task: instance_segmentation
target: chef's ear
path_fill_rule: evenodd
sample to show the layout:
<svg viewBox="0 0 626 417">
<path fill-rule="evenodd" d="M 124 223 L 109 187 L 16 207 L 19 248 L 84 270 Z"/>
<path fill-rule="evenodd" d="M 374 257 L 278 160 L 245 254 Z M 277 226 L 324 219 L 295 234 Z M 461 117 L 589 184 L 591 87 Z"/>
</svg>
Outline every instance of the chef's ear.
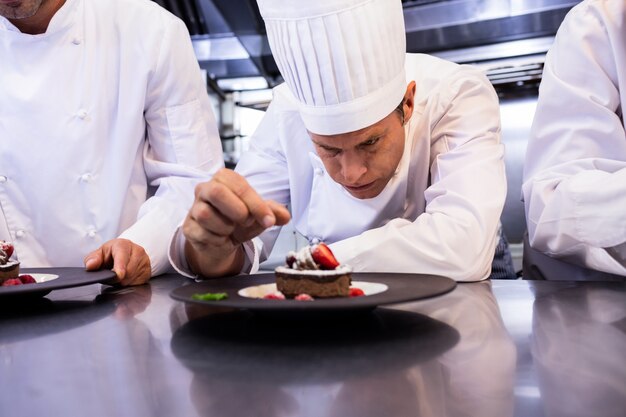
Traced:
<svg viewBox="0 0 626 417">
<path fill-rule="evenodd" d="M 414 100 L 416 88 L 416 84 L 415 81 L 411 81 L 408 85 L 405 94 L 403 98 L 402 106 L 403 118 L 403 124 L 411 118 L 414 108 Z"/>
</svg>

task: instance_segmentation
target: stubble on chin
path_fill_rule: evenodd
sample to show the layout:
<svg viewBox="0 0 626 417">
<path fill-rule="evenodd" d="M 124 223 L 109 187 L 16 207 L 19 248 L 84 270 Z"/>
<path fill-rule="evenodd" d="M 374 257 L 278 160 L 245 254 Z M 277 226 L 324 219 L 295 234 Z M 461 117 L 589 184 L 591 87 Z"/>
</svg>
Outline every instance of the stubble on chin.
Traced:
<svg viewBox="0 0 626 417">
<path fill-rule="evenodd" d="M 23 19 L 31 17 L 35 15 L 39 9 L 43 0 L 24 0 L 20 1 L 16 0 L 15 3 L 3 4 L 0 5 L 0 15 L 12 20 L 17 19 Z"/>
</svg>

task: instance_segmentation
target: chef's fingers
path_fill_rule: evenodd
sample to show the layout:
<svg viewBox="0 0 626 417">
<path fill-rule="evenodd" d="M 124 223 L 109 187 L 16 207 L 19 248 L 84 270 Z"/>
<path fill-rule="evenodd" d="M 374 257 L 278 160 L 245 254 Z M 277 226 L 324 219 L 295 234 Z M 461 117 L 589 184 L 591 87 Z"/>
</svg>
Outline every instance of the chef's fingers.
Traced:
<svg viewBox="0 0 626 417">
<path fill-rule="evenodd" d="M 131 249 L 130 241 L 125 240 L 122 242 L 111 242 L 111 253 L 113 260 L 113 265 L 112 269 L 121 283 L 123 282 L 126 277 L 127 271 L 127 265 L 130 257 Z"/>
<path fill-rule="evenodd" d="M 219 193 L 208 200 L 216 208 L 239 224 L 245 224 L 250 216 L 254 218 L 258 223 L 266 228 L 273 226 L 276 221 L 275 215 L 269 206 L 248 183 L 244 177 L 231 170 L 222 169 L 213 177 L 212 182 L 222 185 L 234 195 L 232 195 L 220 187 L 210 191 Z M 233 197 L 244 204 L 246 210 L 242 210 L 240 204 L 233 204 Z M 238 210 L 232 214 L 227 211 L 231 209 Z"/>
<path fill-rule="evenodd" d="M 84 258 L 84 263 L 87 271 L 91 271 L 98 270 L 102 268 L 109 267 L 112 265 L 111 251 L 111 247 L 107 242 L 99 248 L 95 250 L 90 253 Z"/>
<path fill-rule="evenodd" d="M 204 205 L 208 205 L 214 208 L 235 223 L 241 224 L 246 220 L 249 215 L 249 210 L 243 201 L 226 185 L 213 180 L 206 184 L 196 186 L 196 200 L 191 209 L 201 209 Z"/>
<path fill-rule="evenodd" d="M 126 268 L 126 278 L 120 283 L 124 286 L 129 285 L 140 285 L 148 282 L 151 276 L 151 265 L 149 257 L 144 248 L 131 242 L 131 251 Z"/>
<path fill-rule="evenodd" d="M 266 230 L 266 227 L 253 220 L 252 222 L 236 227 L 232 235 L 232 240 L 234 247 L 253 238 L 258 236 Z M 272 200 L 265 201 L 274 214 L 276 221 L 275 226 L 281 226 L 289 222 L 290 218 L 290 213 L 284 206 Z"/>
<path fill-rule="evenodd" d="M 113 269 L 119 281 L 119 284 L 123 286 L 143 284 L 149 280 L 151 276 L 151 267 L 149 258 L 144 248 L 127 239 L 115 239 L 102 246 L 110 247 L 111 256 L 113 264 Z"/>
<path fill-rule="evenodd" d="M 188 241 L 198 250 L 201 251 L 210 247 L 217 248 L 223 251 L 232 252 L 234 248 L 231 241 L 231 236 L 217 235 L 199 226 L 185 228 L 183 232 Z"/>
<path fill-rule="evenodd" d="M 84 260 L 85 267 L 87 271 L 93 271 L 107 268 L 111 268 L 113 265 L 113 259 L 111 253 L 112 245 L 111 241 L 104 243 L 100 248 L 95 250 L 86 256 Z M 120 279 L 116 276 L 110 280 L 105 283 L 111 285 L 116 285 L 120 283 Z"/>
<path fill-rule="evenodd" d="M 92 271 L 100 269 L 103 262 L 103 257 L 102 248 L 98 248 L 87 255 L 84 259 L 84 264 L 87 271 Z"/>
<path fill-rule="evenodd" d="M 235 226 L 232 220 L 227 217 L 209 203 L 202 201 L 197 201 L 191 208 L 188 214 L 188 217 L 200 226 L 214 234 L 221 236 L 227 236 L 231 234 Z"/>
<path fill-rule="evenodd" d="M 187 216 L 182 226 L 183 233 L 188 242 L 197 250 L 202 251 L 208 247 L 217 247 L 228 252 L 234 250 L 230 237 L 234 229 L 234 225 L 226 219 L 218 217 L 222 215 L 216 212 L 212 215 L 219 218 L 215 218 L 210 221 L 203 220 L 202 225 L 194 217 L 191 210 Z M 217 228 L 215 222 L 222 223 Z M 210 229 L 215 228 L 217 233 Z"/>
<path fill-rule="evenodd" d="M 289 212 L 287 208 L 283 205 L 272 200 L 267 200 L 266 202 L 274 214 L 276 221 L 276 226 L 281 226 L 286 224 L 290 221 L 291 217 Z"/>
<path fill-rule="evenodd" d="M 86 256 L 84 262 L 87 270 L 90 271 L 106 268 L 111 268 L 117 277 L 109 283 L 113 284 L 119 284 L 123 286 L 130 285 L 138 285 L 147 282 L 151 276 L 151 266 L 149 257 L 143 248 L 129 240 L 125 239 L 115 239 L 106 242 L 99 248 Z"/>
<path fill-rule="evenodd" d="M 234 232 L 231 237 L 232 245 L 237 246 L 253 238 L 258 236 L 266 230 L 266 228 L 256 222 L 252 222 L 252 224 L 248 226 L 243 226 L 236 228 Z"/>
</svg>

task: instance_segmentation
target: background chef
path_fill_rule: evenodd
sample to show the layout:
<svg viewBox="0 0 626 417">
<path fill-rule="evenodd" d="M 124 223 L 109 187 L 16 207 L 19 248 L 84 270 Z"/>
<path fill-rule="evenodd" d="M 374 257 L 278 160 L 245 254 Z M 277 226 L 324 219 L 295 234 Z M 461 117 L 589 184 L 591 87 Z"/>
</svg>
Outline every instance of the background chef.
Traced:
<svg viewBox="0 0 626 417">
<path fill-rule="evenodd" d="M 169 269 L 168 253 L 169 241 L 192 202 L 192 191 L 196 182 L 223 166 L 221 146 L 205 88 L 186 28 L 181 21 L 152 2 L 141 0 L 0 0 L 0 239 L 14 241 L 17 255 L 23 267 L 64 266 L 83 266 L 85 260 L 88 269 L 113 268 L 122 284 L 138 284 Z M 148 186 L 156 187 L 156 196 L 147 199 Z"/>
<path fill-rule="evenodd" d="M 624 276 L 626 272 L 626 139 L 623 110 L 626 100 L 626 4 L 620 0 L 591 0 L 574 7 L 566 17 L 547 56 L 534 120 L 526 155 L 523 190 L 528 228 L 529 242 L 533 248 L 548 255 L 596 270 Z M 584 273 L 585 279 L 591 278 L 590 274 Z"/>
<path fill-rule="evenodd" d="M 260 262 L 269 254 L 279 231 L 277 227 L 289 221 L 290 215 L 282 205 L 289 205 L 295 229 L 310 240 L 328 242 L 338 259 L 359 271 L 417 272 L 447 276 L 460 281 L 480 280 L 489 277 L 499 234 L 499 220 L 506 192 L 497 95 L 486 78 L 479 71 L 424 55 L 406 54 L 403 14 L 400 0 L 324 0 L 316 2 L 298 1 L 258 0 L 272 51 L 285 82 L 274 90 L 273 100 L 251 141 L 251 148 L 241 159 L 235 172 L 224 170 L 196 189 L 196 200 L 182 228 L 187 242 L 179 244 L 178 253 L 186 252 L 188 266 L 179 255 L 176 264 L 180 270 L 208 277 L 256 271 Z"/>
</svg>

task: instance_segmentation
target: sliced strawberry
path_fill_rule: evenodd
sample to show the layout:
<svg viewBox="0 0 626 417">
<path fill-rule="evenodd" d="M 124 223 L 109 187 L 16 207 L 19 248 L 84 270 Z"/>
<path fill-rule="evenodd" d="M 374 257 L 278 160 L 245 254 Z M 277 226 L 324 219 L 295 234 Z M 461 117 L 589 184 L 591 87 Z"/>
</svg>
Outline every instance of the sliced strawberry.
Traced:
<svg viewBox="0 0 626 417">
<path fill-rule="evenodd" d="M 5 241 L 0 241 L 0 249 L 1 249 L 6 253 L 7 259 L 10 258 L 14 251 L 14 247 L 13 244 L 10 243 Z"/>
<path fill-rule="evenodd" d="M 313 297 L 308 294 L 303 293 L 298 295 L 293 299 L 300 301 L 313 301 L 314 299 Z"/>
<path fill-rule="evenodd" d="M 13 279 L 8 279 L 3 282 L 2 285 L 3 286 L 7 286 L 22 285 L 22 282 L 17 278 L 11 278 Z"/>
<path fill-rule="evenodd" d="M 363 290 L 359 288 L 353 287 L 352 286 L 349 290 L 349 297 L 355 297 L 364 296 L 365 294 Z"/>
<path fill-rule="evenodd" d="M 329 247 L 324 243 L 320 243 L 313 249 L 311 254 L 314 261 L 320 265 L 321 269 L 332 270 L 339 266 L 339 262 L 337 261 Z"/>
<path fill-rule="evenodd" d="M 22 284 L 27 284 L 36 283 L 36 281 L 32 275 L 26 274 L 24 274 L 19 276 L 19 280 L 20 280 Z"/>
</svg>

